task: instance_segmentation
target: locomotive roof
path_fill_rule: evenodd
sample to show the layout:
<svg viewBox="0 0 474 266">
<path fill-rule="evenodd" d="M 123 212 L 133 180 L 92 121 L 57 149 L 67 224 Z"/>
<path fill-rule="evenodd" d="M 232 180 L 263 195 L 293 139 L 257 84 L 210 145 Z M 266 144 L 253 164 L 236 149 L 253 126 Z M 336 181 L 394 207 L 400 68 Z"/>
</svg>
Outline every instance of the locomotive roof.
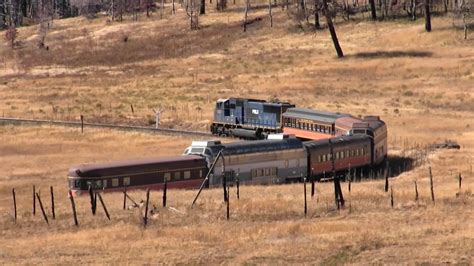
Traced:
<svg viewBox="0 0 474 266">
<path fill-rule="evenodd" d="M 312 141 L 307 141 L 303 143 L 305 147 L 311 148 L 315 148 L 319 146 L 329 146 L 329 140 L 331 140 L 331 143 L 335 146 L 343 145 L 348 143 L 353 144 L 358 143 L 362 143 L 367 141 L 370 140 L 370 137 L 366 135 L 354 135 L 352 136 L 341 136 L 328 139 L 323 139 Z"/>
<path fill-rule="evenodd" d="M 250 102 L 254 102 L 272 106 L 295 106 L 295 105 L 288 102 L 277 102 L 269 101 L 258 99 L 240 98 L 231 97 L 229 98 L 221 98 L 216 101 L 219 102 L 224 102 L 229 100 L 233 100 L 237 101 L 237 100 Z"/>
<path fill-rule="evenodd" d="M 223 149 L 224 156 L 227 155 L 241 154 L 273 151 L 280 150 L 297 149 L 303 147 L 302 143 L 299 139 L 293 138 L 287 138 L 289 139 L 277 140 L 265 140 L 245 141 L 241 141 L 237 142 L 218 145 L 210 147 L 215 151 L 213 151 L 216 155 L 219 150 Z"/>
<path fill-rule="evenodd" d="M 144 167 L 150 167 L 154 166 L 158 164 L 163 164 L 175 162 L 186 162 L 204 159 L 200 156 L 192 155 L 188 155 L 184 156 L 179 156 L 165 157 L 151 158 L 132 160 L 125 160 L 108 162 L 102 163 L 82 164 L 74 166 L 69 169 L 69 176 L 76 176 L 83 173 L 94 172 L 100 170 L 113 169 L 120 168 L 135 167 L 139 166 Z"/>
<path fill-rule="evenodd" d="M 317 110 L 313 110 L 304 108 L 290 108 L 283 114 L 285 117 L 300 118 L 304 119 L 313 120 L 329 123 L 334 123 L 338 118 L 347 117 L 351 117 L 351 115 L 350 114 L 335 112 L 337 113 Z"/>
</svg>

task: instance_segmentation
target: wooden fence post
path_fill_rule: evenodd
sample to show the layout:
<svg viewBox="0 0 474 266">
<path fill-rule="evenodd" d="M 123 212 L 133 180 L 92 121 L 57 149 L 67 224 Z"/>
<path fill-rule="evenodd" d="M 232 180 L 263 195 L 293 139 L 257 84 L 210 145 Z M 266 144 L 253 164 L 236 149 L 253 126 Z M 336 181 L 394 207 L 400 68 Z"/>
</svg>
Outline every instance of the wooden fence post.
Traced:
<svg viewBox="0 0 474 266">
<path fill-rule="evenodd" d="M 125 185 L 123 192 L 124 195 L 123 200 L 123 210 L 127 209 L 126 208 L 127 193 L 126 192 L 126 187 Z"/>
<path fill-rule="evenodd" d="M 84 117 L 81 113 L 80 117 L 81 123 L 81 133 L 83 133 L 84 129 Z"/>
<path fill-rule="evenodd" d="M 391 205 L 392 209 L 394 206 L 394 201 L 393 192 L 393 188 L 394 187 L 390 186 L 390 193 Z"/>
<path fill-rule="evenodd" d="M 230 186 L 227 187 L 226 198 L 227 198 L 226 205 L 226 212 L 227 220 L 229 220 L 230 216 Z"/>
<path fill-rule="evenodd" d="M 388 178 L 389 176 L 388 159 L 386 163 L 385 176 L 385 192 L 388 192 L 389 186 L 389 182 Z"/>
<path fill-rule="evenodd" d="M 68 192 L 71 203 L 72 211 L 73 211 L 73 215 L 75 226 L 76 226 L 80 225 L 78 223 L 76 210 L 75 205 L 74 199 L 72 193 L 70 189 L 69 192 Z"/>
<path fill-rule="evenodd" d="M 32 212 L 35 217 L 36 211 L 36 192 L 35 185 L 33 185 L 33 212 Z"/>
<path fill-rule="evenodd" d="M 53 186 L 50 186 L 51 200 L 52 216 L 53 219 L 55 219 L 55 211 L 54 196 Z"/>
<path fill-rule="evenodd" d="M 461 191 L 462 183 L 462 176 L 460 172 L 459 174 L 459 193 Z"/>
<path fill-rule="evenodd" d="M 417 185 L 417 181 L 416 180 L 414 181 L 415 187 L 415 201 L 418 201 L 419 197 L 419 195 Z"/>
<path fill-rule="evenodd" d="M 435 197 L 433 183 L 433 178 L 431 166 L 429 168 L 430 182 L 431 196 L 433 203 L 434 205 L 435 203 Z"/>
<path fill-rule="evenodd" d="M 351 190 L 352 178 L 349 178 L 348 185 L 348 191 L 350 194 Z"/>
<path fill-rule="evenodd" d="M 226 191 L 227 187 L 227 183 L 225 173 L 223 172 L 222 180 L 224 195 L 224 201 L 226 202 L 228 200 L 227 197 L 227 193 Z"/>
<path fill-rule="evenodd" d="M 240 181 L 239 183 L 239 179 L 238 177 L 236 181 L 237 193 L 237 199 L 240 199 L 240 190 L 239 185 Z"/>
<path fill-rule="evenodd" d="M 105 204 L 102 198 L 100 193 L 97 193 L 97 195 L 100 201 L 105 213 L 107 218 L 109 219 L 107 220 L 110 220 L 110 216 Z"/>
<path fill-rule="evenodd" d="M 96 216 L 95 215 L 95 208 L 94 195 L 93 191 L 92 186 L 89 186 L 89 190 L 88 188 L 90 199 L 91 209 L 92 215 Z"/>
<path fill-rule="evenodd" d="M 306 218 L 307 215 L 307 199 L 306 184 L 306 177 L 303 179 L 304 183 L 304 212 Z"/>
<path fill-rule="evenodd" d="M 164 183 L 163 196 L 163 207 L 166 207 L 167 199 L 167 184 L 166 179 Z"/>
<path fill-rule="evenodd" d="M 313 198 L 315 193 L 315 185 L 314 174 L 314 170 L 312 167 L 311 172 L 311 198 Z"/>
<path fill-rule="evenodd" d="M 16 199 L 16 195 L 14 187 L 12 190 L 13 201 L 14 209 L 14 220 L 16 223 L 17 219 L 17 212 Z"/>
<path fill-rule="evenodd" d="M 40 205 L 41 210 L 44 218 L 47 224 L 49 225 L 49 222 L 47 216 L 43 207 L 42 201 L 41 201 L 39 193 L 36 193 L 36 196 L 38 200 L 38 202 Z"/>
<path fill-rule="evenodd" d="M 143 223 L 144 221 L 144 226 L 145 228 L 147 224 L 148 212 L 148 207 L 149 203 L 150 191 L 148 187 L 147 189 L 146 196 L 146 200 L 145 213 Z"/>
</svg>

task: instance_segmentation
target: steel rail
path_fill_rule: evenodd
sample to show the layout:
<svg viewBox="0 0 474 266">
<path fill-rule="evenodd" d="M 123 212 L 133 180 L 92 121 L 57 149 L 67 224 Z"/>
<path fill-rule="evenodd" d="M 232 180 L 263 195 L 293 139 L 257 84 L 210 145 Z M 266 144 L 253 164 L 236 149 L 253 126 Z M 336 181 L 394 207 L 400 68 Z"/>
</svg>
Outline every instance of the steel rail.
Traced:
<svg viewBox="0 0 474 266">
<path fill-rule="evenodd" d="M 83 122 L 84 127 L 97 128 L 104 128 L 121 130 L 126 131 L 131 131 L 151 133 L 167 135 L 183 135 L 205 137 L 214 137 L 211 133 L 199 131 L 191 131 L 175 129 L 158 128 L 141 126 L 135 126 L 115 124 L 99 123 Z M 25 124 L 48 125 L 68 126 L 73 127 L 81 127 L 82 123 L 79 121 L 50 120 L 42 119 L 31 119 L 8 117 L 0 117 L 0 125 L 5 124 Z"/>
</svg>

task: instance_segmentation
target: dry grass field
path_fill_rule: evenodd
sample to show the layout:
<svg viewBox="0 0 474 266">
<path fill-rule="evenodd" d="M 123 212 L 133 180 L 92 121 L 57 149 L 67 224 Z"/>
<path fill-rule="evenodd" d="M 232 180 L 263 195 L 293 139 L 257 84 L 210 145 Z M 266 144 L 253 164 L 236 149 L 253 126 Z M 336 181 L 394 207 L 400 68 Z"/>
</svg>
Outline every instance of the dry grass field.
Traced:
<svg viewBox="0 0 474 266">
<path fill-rule="evenodd" d="M 206 130 L 212 116 L 213 102 L 220 97 L 239 96 L 290 101 L 302 107 L 351 113 L 357 115 L 378 114 L 388 123 L 390 154 L 401 154 L 405 148 L 450 139 L 456 140 L 461 146 L 461 150 L 440 150 L 432 152 L 426 164 L 390 179 L 394 194 L 395 208 L 390 207 L 390 195 L 383 191 L 384 180 L 370 180 L 354 183 L 351 195 L 343 182 L 343 191 L 348 203 L 344 210 L 335 210 L 332 183 L 317 184 L 317 196 L 308 202 L 308 217 L 303 215 L 303 184 L 241 187 L 241 199 L 237 201 L 234 188 L 231 197 L 231 219 L 226 221 L 221 189 L 205 190 L 194 209 L 189 208 L 196 191 L 169 191 L 169 209 L 160 208 L 161 192 L 152 192 L 151 199 L 158 209 L 145 230 L 141 224 L 138 209 L 123 211 L 121 193 L 103 194 L 112 218 L 109 222 L 101 210 L 93 218 L 87 196 L 77 198 L 80 227 L 74 228 L 67 191 L 66 175 L 69 167 L 79 163 L 180 154 L 192 139 L 88 129 L 82 134 L 74 128 L 1 125 L 0 133 L 0 264 L 55 264 L 78 263 L 139 264 L 150 263 L 219 264 L 282 264 L 295 263 L 318 264 L 400 264 L 449 263 L 472 264 L 474 260 L 474 91 L 474 39 L 462 40 L 463 32 L 451 28 L 451 18 L 434 17 L 432 33 L 426 33 L 421 19 L 414 23 L 402 19 L 375 23 L 359 19 L 348 22 L 338 20 L 336 26 L 346 58 L 337 59 L 327 31 L 297 27 L 280 8 L 275 10 L 274 27 L 270 28 L 266 18 L 251 25 L 247 33 L 243 33 L 240 26 L 242 14 L 234 12 L 216 13 L 210 7 L 210 13 L 200 18 L 200 31 L 190 31 L 183 11 L 160 20 L 156 14 L 149 19 L 142 15 L 138 22 L 108 23 L 104 17 L 91 20 L 78 18 L 56 21 L 45 39 L 50 51 L 37 49 L 37 25 L 19 29 L 21 47 L 13 51 L 4 43 L 0 44 L 0 115 L 26 117 L 76 119 L 83 113 L 87 120 L 147 125 L 152 119 L 152 108 L 164 108 L 162 127 Z M 55 187 L 57 218 L 46 225 L 38 208 L 36 216 L 31 215 L 31 190 L 34 183 L 40 190 L 47 211 L 50 215 L 49 186 Z M 430 199 L 428 165 L 433 169 L 436 205 Z M 11 188 L 17 190 L 18 222 L 13 222 Z M 414 202 L 414 179 L 418 182 L 420 201 Z M 457 175 L 460 171 L 464 177 L 462 191 L 458 191 Z M 143 191 L 130 192 L 134 199 L 146 199 Z M 265 16 L 265 11 L 251 12 L 252 17 Z"/>
</svg>

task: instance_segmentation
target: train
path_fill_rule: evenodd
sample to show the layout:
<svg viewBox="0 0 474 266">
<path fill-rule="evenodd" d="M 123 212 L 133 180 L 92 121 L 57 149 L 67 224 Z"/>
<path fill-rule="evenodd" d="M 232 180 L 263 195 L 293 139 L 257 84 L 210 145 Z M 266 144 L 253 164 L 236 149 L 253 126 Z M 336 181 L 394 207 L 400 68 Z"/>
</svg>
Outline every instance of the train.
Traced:
<svg viewBox="0 0 474 266">
<path fill-rule="evenodd" d="M 120 161 L 116 162 L 78 165 L 70 168 L 68 174 L 69 187 L 74 194 L 81 194 L 90 188 L 105 191 L 118 191 L 126 188 L 133 189 L 147 188 L 161 190 L 166 182 L 169 188 L 197 188 L 206 181 L 205 186 L 210 187 L 221 185 L 224 179 L 231 184 L 237 180 L 243 184 L 278 184 L 301 181 L 304 177 L 318 180 L 330 178 L 351 171 L 370 169 L 383 164 L 387 157 L 387 126 L 378 116 L 367 116 L 363 118 L 356 118 L 349 114 L 325 112 L 299 108 L 287 102 L 268 102 L 261 100 L 234 98 L 217 100 L 211 133 L 222 135 L 231 135 L 254 140 L 223 143 L 219 140 L 201 141 L 194 141 L 186 148 L 181 156 Z"/>
<path fill-rule="evenodd" d="M 386 159 L 386 154 L 382 159 L 374 155 L 373 139 L 367 134 L 358 134 L 311 141 L 303 141 L 292 135 L 285 134 L 269 135 L 269 139 L 252 141 L 241 141 L 230 143 L 222 143 L 218 140 L 208 141 L 195 141 L 185 150 L 181 156 L 94 164 L 79 165 L 71 168 L 68 175 L 70 189 L 75 195 L 87 192 L 90 187 L 96 190 L 107 191 L 120 191 L 124 189 L 162 189 L 166 181 L 169 188 L 198 188 L 206 180 L 205 187 L 213 187 L 222 184 L 224 177 L 230 185 L 238 180 L 242 184 L 277 184 L 297 182 L 307 178 L 318 180 L 325 179 L 351 171 L 361 171 L 378 165 Z"/>
<path fill-rule="evenodd" d="M 365 130 L 380 131 L 385 131 L 385 123 L 376 116 L 367 116 L 362 119 L 358 118 L 346 113 L 321 111 L 302 108 L 298 108 L 293 104 L 286 102 L 269 102 L 264 100 L 237 98 L 217 99 L 214 111 L 213 121 L 210 127 L 210 132 L 215 135 L 222 136 L 232 136 L 247 139 L 265 139 L 269 134 L 280 133 L 292 134 L 301 139 L 306 140 L 317 140 L 346 135 L 356 128 L 360 128 L 367 124 L 371 126 Z"/>
</svg>

